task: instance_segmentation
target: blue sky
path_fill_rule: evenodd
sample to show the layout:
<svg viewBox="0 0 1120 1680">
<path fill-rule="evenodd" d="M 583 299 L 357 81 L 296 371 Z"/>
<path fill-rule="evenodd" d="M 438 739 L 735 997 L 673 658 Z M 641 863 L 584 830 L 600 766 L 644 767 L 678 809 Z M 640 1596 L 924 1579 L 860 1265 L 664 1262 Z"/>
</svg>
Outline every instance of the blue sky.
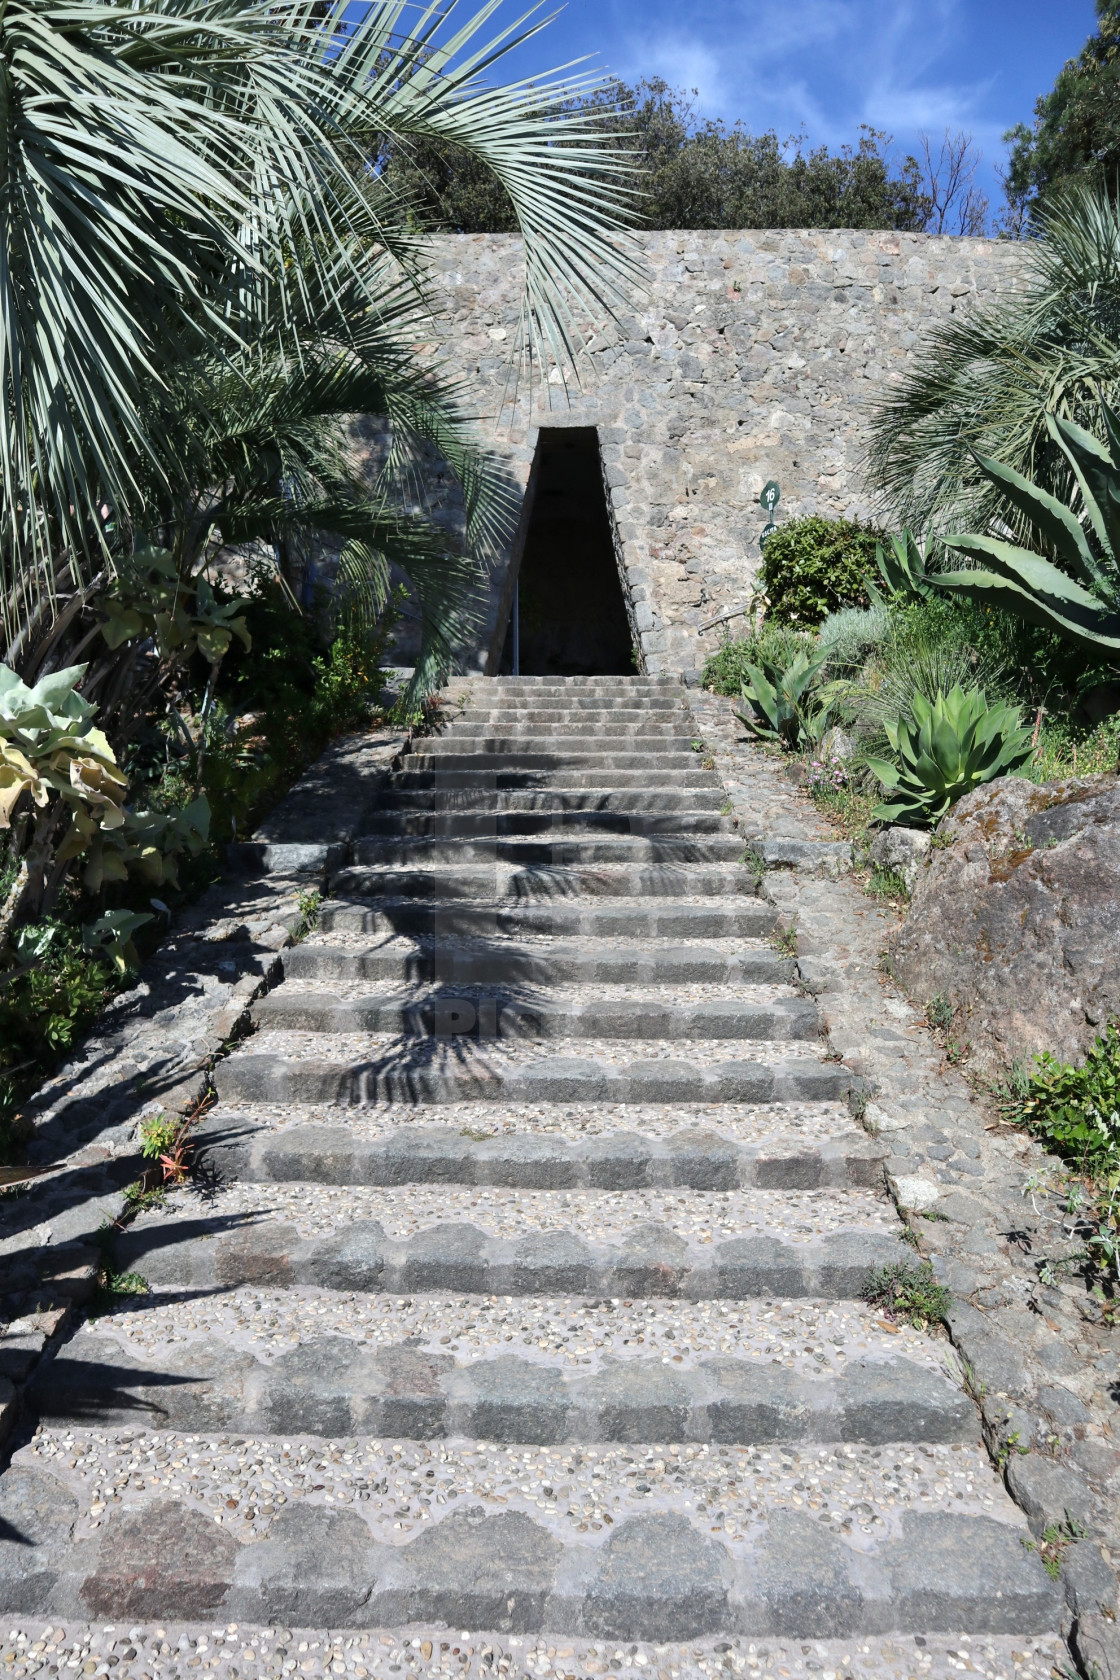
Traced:
<svg viewBox="0 0 1120 1680">
<path fill-rule="evenodd" d="M 804 128 L 811 142 L 835 146 L 856 138 L 861 122 L 890 132 L 899 151 L 913 150 L 922 129 L 940 138 L 946 126 L 971 132 L 984 158 L 980 182 L 996 208 L 1000 195 L 994 167 L 1006 154 L 1000 137 L 1014 122 L 1031 120 L 1035 98 L 1050 88 L 1064 60 L 1076 54 L 1096 25 L 1093 0 L 682 0 L 570 0 L 552 26 L 517 53 L 517 68 L 535 73 L 588 51 L 623 79 L 659 75 L 674 84 L 698 88 L 701 114 L 741 120 L 752 130 L 774 128 L 783 136 Z"/>
</svg>

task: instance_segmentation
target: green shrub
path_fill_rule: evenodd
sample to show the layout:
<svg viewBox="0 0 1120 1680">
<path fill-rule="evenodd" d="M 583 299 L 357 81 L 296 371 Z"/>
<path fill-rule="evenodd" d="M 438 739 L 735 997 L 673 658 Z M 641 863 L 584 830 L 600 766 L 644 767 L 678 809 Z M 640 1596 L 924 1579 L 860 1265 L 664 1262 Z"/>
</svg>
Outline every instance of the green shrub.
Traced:
<svg viewBox="0 0 1120 1680">
<path fill-rule="evenodd" d="M 811 516 L 781 526 L 771 534 L 765 546 L 760 581 L 768 600 L 767 617 L 775 623 L 815 627 L 829 614 L 849 605 L 866 606 L 870 602 L 865 580 L 875 567 L 876 533 L 856 523 Z"/>
<path fill-rule="evenodd" d="M 809 636 L 792 628 L 767 623 L 759 630 L 752 630 L 741 637 L 724 641 L 718 650 L 707 661 L 704 667 L 702 680 L 705 687 L 719 694 L 735 697 L 741 696 L 744 684 L 750 680 L 748 666 L 770 662 L 783 669 L 795 659 L 799 651 L 808 650 L 811 644 Z"/>
<path fill-rule="evenodd" d="M 1094 1170 L 1120 1163 L 1120 1021 L 1108 1022 L 1104 1034 L 1093 1042 L 1081 1067 L 1064 1064 L 1047 1051 L 1036 1058 L 1037 1069 L 1028 1079 L 1026 1097 L 1015 1103 L 1016 1117 L 1057 1153 L 1080 1161 Z"/>
</svg>

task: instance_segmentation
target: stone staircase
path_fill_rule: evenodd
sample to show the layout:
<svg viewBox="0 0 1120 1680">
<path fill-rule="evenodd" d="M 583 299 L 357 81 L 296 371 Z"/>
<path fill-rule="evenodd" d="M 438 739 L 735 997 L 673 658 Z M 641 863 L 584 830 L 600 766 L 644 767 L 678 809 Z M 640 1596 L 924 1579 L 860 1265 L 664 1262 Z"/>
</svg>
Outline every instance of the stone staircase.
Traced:
<svg viewBox="0 0 1120 1680">
<path fill-rule="evenodd" d="M 854 1124 L 846 1102 L 851 1076 L 829 1049 L 712 772 L 705 770 L 682 688 L 666 679 L 475 679 L 459 716 L 388 776 L 310 936 L 286 954 L 286 979 L 254 1008 L 256 1031 L 217 1069 L 218 1102 L 203 1126 L 204 1178 L 138 1219 L 117 1244 L 118 1269 L 143 1273 L 153 1294 L 81 1328 L 36 1387 L 41 1429 L 8 1470 L 6 1516 L 39 1536 L 37 1570 L 0 1607 L 32 1613 L 367 1628 L 417 1624 L 635 1641 L 933 1634 L 1038 1636 L 1058 1628 L 1059 1598 L 982 1446 L 977 1416 L 941 1341 L 885 1320 L 859 1299 L 870 1269 L 912 1257 L 881 1185 L 883 1148 Z"/>
</svg>

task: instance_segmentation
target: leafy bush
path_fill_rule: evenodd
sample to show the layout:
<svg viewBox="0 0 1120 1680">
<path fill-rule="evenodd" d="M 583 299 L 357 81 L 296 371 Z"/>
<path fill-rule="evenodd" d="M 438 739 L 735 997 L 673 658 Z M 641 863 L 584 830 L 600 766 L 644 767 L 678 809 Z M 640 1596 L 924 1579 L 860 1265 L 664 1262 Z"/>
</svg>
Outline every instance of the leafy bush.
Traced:
<svg viewBox="0 0 1120 1680">
<path fill-rule="evenodd" d="M 1036 1057 L 1037 1069 L 1028 1079 L 1026 1095 L 1016 1105 L 1017 1117 L 1059 1154 L 1079 1160 L 1091 1168 L 1120 1164 L 1120 1022 L 1113 1020 L 1092 1044 L 1081 1067 L 1064 1064 L 1047 1051 Z"/>
<path fill-rule="evenodd" d="M 919 692 L 913 696 L 913 721 L 901 716 L 886 725 L 887 736 L 900 762 L 896 764 L 869 756 L 867 765 L 892 796 L 872 813 L 878 821 L 916 826 L 935 825 L 957 800 L 976 787 L 1021 766 L 1034 751 L 1030 731 L 1020 728 L 1019 710 L 1000 704 L 989 708 L 983 691 L 974 689 L 966 694 L 958 684 L 947 696 L 938 690 L 932 704 Z"/>
<path fill-rule="evenodd" d="M 736 697 L 741 695 L 744 683 L 749 680 L 749 666 L 769 660 L 782 667 L 791 663 L 799 651 L 809 648 L 812 640 L 804 632 L 767 622 L 759 629 L 752 629 L 741 637 L 724 641 L 716 653 L 709 658 L 704 667 L 702 680 L 705 687 L 719 694 Z"/>
<path fill-rule="evenodd" d="M 896 625 L 895 617 L 886 603 L 875 603 L 869 608 L 841 608 L 823 620 L 818 631 L 817 646 L 826 655 L 829 666 L 839 669 L 857 669 L 871 653 L 892 636 Z"/>
<path fill-rule="evenodd" d="M 875 568 L 876 533 L 852 522 L 811 516 L 791 521 L 771 533 L 764 551 L 760 581 L 768 601 L 767 617 L 775 623 L 815 627 L 829 614 L 849 605 L 868 605 L 867 577 Z"/>
</svg>

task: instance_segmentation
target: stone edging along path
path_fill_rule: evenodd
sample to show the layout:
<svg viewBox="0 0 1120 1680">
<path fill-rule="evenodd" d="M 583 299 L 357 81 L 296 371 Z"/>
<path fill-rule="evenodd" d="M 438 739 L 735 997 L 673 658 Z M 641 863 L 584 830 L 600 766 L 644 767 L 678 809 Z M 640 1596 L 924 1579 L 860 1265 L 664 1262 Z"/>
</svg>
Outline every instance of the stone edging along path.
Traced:
<svg viewBox="0 0 1120 1680">
<path fill-rule="evenodd" d="M 1116 1568 L 1120 1562 L 1120 1332 L 1092 1323 L 1084 1285 L 1074 1278 L 1043 1284 L 1039 1267 L 1073 1252 L 1063 1230 L 1060 1164 L 1022 1133 L 993 1124 L 961 1073 L 949 1065 L 920 1014 L 888 979 L 881 961 L 894 920 L 846 877 L 852 853 L 784 773 L 782 761 L 745 740 L 728 701 L 702 691 L 689 696 L 705 750 L 713 756 L 744 842 L 758 849 L 767 865 L 762 891 L 796 929 L 799 971 L 824 1013 L 832 1048 L 864 1080 L 868 1096 L 862 1124 L 892 1147 L 886 1165 L 888 1187 L 919 1249 L 954 1296 L 947 1326 L 981 1411 L 985 1438 L 1035 1536 L 1083 1534 L 1086 1538 L 1061 1549 L 1070 1646 L 1086 1676 L 1117 1680 L 1120 1671 Z"/>
<path fill-rule="evenodd" d="M 949 1328 L 982 1411 L 987 1439 L 1039 1540 L 1052 1525 L 1087 1538 L 1060 1546 L 1072 1650 L 1087 1676 L 1120 1677 L 1115 1645 L 1116 1453 L 1108 1411 L 1115 1364 L 1094 1327 L 1083 1324 L 1074 1286 L 1041 1287 L 1036 1260 L 1051 1234 L 1052 1205 L 1040 1191 L 1034 1204 L 1022 1186 L 1047 1168 L 1038 1149 L 1018 1137 L 990 1132 L 967 1087 L 878 968 L 889 920 L 843 875 L 851 850 L 829 834 L 774 760 L 743 742 L 726 702 L 695 694 L 689 701 L 734 810 L 740 837 L 764 856 L 763 896 L 797 926 L 800 981 L 823 1010 L 834 1051 L 865 1084 L 864 1126 L 890 1145 L 887 1182 L 917 1242 L 955 1293 Z M 189 1108 L 203 1089 L 208 1064 L 273 975 L 278 950 L 298 936 L 304 916 L 300 897 L 327 871 L 344 863 L 369 788 L 404 744 L 399 738 L 366 736 L 332 748 L 235 861 L 247 872 L 201 900 L 74 1062 L 53 1081 L 34 1108 L 33 1154 L 53 1169 L 4 1209 L 0 1248 L 18 1317 L 0 1348 L 25 1375 L 44 1345 L 64 1334 L 68 1312 L 91 1288 L 98 1257 L 88 1245 L 100 1222 L 120 1208 L 120 1186 L 136 1178 L 135 1125 L 145 1111 Z M 534 1672 L 661 1666 L 661 1673 L 814 1670 L 937 1674 L 965 1666 L 1003 1675 L 1003 1663 L 1036 1674 L 1042 1647 L 986 1657 L 933 1639 L 922 1658 L 887 1641 L 831 1641 L 799 1646 L 770 1643 L 756 1660 L 754 1646 L 614 1651 L 585 1643 L 560 1651 L 538 1639 L 456 1643 L 444 1633 L 388 1642 L 389 1672 L 422 1664 Z M 333 1672 L 378 1673 L 385 1663 L 375 1635 L 340 1641 L 282 1631 L 247 1641 L 233 1625 L 221 1636 L 171 1630 L 186 1668 L 267 1661 L 278 1671 L 322 1671 L 329 1647 Z M 114 1628 L 77 1635 L 71 1628 L 66 1663 L 106 1674 L 121 1658 Z M 9 1631 L 20 1674 L 48 1665 L 51 1637 L 27 1624 Z M 149 1674 L 176 1663 L 166 1628 L 134 1631 Z"/>
<path fill-rule="evenodd" d="M 24 1113 L 30 1132 L 28 1159 L 41 1175 L 0 1195 L 0 1448 L 19 1417 L 21 1388 L 40 1362 L 67 1335 L 75 1311 L 91 1298 L 102 1262 L 97 1233 L 122 1213 L 122 1192 L 147 1166 L 139 1152 L 138 1125 L 149 1113 L 186 1114 L 204 1097 L 213 1060 L 247 1020 L 250 1005 L 282 973 L 279 952 L 298 938 L 307 921 L 308 898 L 343 859 L 370 786 L 407 744 L 404 734 L 371 732 L 342 738 L 327 750 L 260 826 L 252 842 L 232 848 L 231 872 L 189 907 L 143 969 L 136 987 L 113 1000 L 74 1056 L 45 1085 Z"/>
</svg>

